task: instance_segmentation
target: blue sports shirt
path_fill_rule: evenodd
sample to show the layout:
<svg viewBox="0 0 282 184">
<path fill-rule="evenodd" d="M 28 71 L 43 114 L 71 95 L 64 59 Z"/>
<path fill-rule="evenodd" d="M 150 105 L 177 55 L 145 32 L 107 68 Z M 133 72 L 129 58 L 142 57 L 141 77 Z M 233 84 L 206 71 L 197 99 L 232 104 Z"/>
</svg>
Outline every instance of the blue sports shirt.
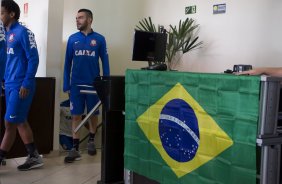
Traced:
<svg viewBox="0 0 282 184">
<path fill-rule="evenodd" d="M 3 79 L 6 65 L 6 49 L 5 36 L 5 32 L 4 27 L 2 21 L 0 21 L 0 84 L 2 80 Z M 0 90 L 0 95 L 1 93 L 1 88 Z"/>
<path fill-rule="evenodd" d="M 36 74 L 39 62 L 39 58 L 36 44 L 34 34 L 30 30 L 16 22 L 10 26 L 10 30 L 6 32 L 7 54 L 7 59 L 5 75 L 4 80 L 5 78 L 5 86 L 12 87 L 16 86 L 19 87 L 23 86 L 28 89 L 34 85 L 35 81 L 35 74 Z"/>
<path fill-rule="evenodd" d="M 101 58 L 102 67 L 104 76 L 109 76 L 110 74 L 109 64 L 109 60 L 107 51 L 105 38 L 100 33 L 92 32 L 86 35 L 81 32 L 78 32 L 71 35 L 68 40 L 67 44 L 65 60 L 64 71 L 64 80 L 63 91 L 65 92 L 70 90 L 70 85 L 91 85 L 92 87 L 94 81 L 97 76 L 100 76 L 100 72 L 99 57 Z"/>
</svg>

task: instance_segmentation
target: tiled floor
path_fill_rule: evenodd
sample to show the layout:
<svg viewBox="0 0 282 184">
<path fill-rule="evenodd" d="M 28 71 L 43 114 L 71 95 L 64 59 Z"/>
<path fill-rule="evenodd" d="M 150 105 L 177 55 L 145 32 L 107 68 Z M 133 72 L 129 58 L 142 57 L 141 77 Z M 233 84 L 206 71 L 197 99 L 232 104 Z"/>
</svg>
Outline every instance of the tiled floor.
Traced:
<svg viewBox="0 0 282 184">
<path fill-rule="evenodd" d="M 26 171 L 18 171 L 16 167 L 24 162 L 26 158 L 21 158 L 11 159 L 7 160 L 7 166 L 0 166 L 0 184 L 92 184 L 96 184 L 100 177 L 101 166 L 100 162 L 101 158 L 101 153 L 99 149 L 96 156 L 89 156 L 86 151 L 82 151 L 82 160 L 69 164 L 65 164 L 63 160 L 66 153 L 61 153 L 56 156 L 52 156 L 48 155 L 44 156 L 44 164 L 45 164 L 43 168 Z"/>
</svg>

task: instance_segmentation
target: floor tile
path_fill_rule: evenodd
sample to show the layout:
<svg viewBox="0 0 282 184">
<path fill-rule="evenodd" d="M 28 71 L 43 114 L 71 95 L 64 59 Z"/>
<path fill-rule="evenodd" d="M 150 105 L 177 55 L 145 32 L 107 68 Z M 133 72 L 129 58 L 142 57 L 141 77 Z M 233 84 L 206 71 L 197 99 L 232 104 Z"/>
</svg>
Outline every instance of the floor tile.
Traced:
<svg viewBox="0 0 282 184">
<path fill-rule="evenodd" d="M 43 168 L 31 170 L 32 171 L 19 171 L 16 169 L 18 165 L 22 164 L 25 160 L 25 158 L 21 158 L 11 159 L 7 160 L 7 166 L 0 166 L 0 184 L 46 184 L 60 184 L 79 184 L 92 183 L 100 179 L 101 167 L 100 161 L 101 159 L 101 153 L 99 149 L 96 156 L 89 156 L 86 151 L 82 151 L 82 160 L 69 164 L 65 164 L 63 160 L 66 154 L 67 153 L 63 153 L 58 156 L 47 157 L 43 156 L 44 158 L 44 164 Z"/>
</svg>

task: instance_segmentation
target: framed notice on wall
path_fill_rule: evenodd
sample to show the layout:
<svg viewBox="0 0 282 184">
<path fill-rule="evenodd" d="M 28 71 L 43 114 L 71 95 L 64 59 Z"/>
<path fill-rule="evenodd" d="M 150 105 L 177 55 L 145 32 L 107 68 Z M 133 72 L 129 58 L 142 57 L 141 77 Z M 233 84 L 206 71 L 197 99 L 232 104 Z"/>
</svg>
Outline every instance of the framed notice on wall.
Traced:
<svg viewBox="0 0 282 184">
<path fill-rule="evenodd" d="M 24 16 L 27 17 L 28 15 L 28 3 L 24 3 L 24 9 L 23 7 L 24 11 Z"/>
<path fill-rule="evenodd" d="M 213 5 L 213 14 L 222 14 L 226 13 L 226 4 L 215 4 L 217 5 Z"/>
</svg>

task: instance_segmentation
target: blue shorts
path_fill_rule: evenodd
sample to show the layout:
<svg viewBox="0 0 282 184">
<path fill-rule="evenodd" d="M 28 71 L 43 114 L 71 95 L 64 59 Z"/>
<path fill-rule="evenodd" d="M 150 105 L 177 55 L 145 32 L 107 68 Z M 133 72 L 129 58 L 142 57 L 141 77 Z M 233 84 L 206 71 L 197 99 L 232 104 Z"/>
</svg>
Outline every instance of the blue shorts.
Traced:
<svg viewBox="0 0 282 184">
<path fill-rule="evenodd" d="M 74 115 L 80 115 L 84 114 L 85 108 L 85 104 L 87 108 L 87 113 L 89 113 L 97 103 L 99 100 L 97 94 L 89 94 L 81 93 L 80 90 L 95 90 L 94 87 L 90 87 L 78 86 L 72 85 L 70 91 L 70 106 L 71 114 Z M 98 110 L 93 114 L 97 115 L 99 114 L 99 110 Z"/>
<path fill-rule="evenodd" d="M 23 99 L 19 97 L 19 93 L 20 89 L 19 87 L 7 87 L 5 88 L 6 108 L 5 120 L 8 122 L 13 123 L 22 123 L 26 122 L 29 111 L 32 101 L 35 91 L 35 85 L 33 88 L 29 89 L 29 92 L 27 97 Z"/>
</svg>

